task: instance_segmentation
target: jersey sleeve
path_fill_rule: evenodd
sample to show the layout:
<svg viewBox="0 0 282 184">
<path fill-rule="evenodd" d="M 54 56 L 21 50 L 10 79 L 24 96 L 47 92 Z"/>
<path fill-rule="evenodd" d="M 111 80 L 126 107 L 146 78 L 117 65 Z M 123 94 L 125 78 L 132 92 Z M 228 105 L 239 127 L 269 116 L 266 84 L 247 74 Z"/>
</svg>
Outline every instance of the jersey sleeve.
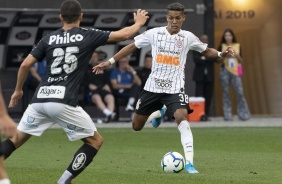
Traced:
<svg viewBox="0 0 282 184">
<path fill-rule="evenodd" d="M 201 42 L 198 37 L 197 37 L 193 34 L 191 32 L 188 39 L 190 50 L 194 50 L 199 52 L 201 53 L 207 49 L 207 44 Z"/>
<path fill-rule="evenodd" d="M 35 46 L 31 52 L 30 51 L 30 55 L 32 55 L 35 59 L 36 57 L 37 61 L 41 61 L 45 58 L 44 45 L 43 37 L 36 46 L 36 48 Z"/>
<path fill-rule="evenodd" d="M 143 33 L 135 37 L 134 38 L 135 42 L 135 46 L 140 49 L 141 48 L 147 46 L 151 44 L 152 36 L 152 31 L 148 30 L 149 31 L 146 31 Z"/>
<path fill-rule="evenodd" d="M 97 29 L 94 29 L 94 28 L 90 30 L 94 33 L 92 38 L 92 42 L 95 43 L 95 47 L 97 47 L 101 45 L 104 45 L 107 41 L 108 40 L 111 33 L 110 31 L 105 31 Z"/>
</svg>

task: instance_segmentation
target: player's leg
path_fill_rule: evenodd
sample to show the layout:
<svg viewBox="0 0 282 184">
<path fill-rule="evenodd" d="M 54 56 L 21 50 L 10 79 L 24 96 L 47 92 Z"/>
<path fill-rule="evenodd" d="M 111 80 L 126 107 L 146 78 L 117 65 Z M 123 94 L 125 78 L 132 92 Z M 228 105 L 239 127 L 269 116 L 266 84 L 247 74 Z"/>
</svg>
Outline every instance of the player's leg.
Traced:
<svg viewBox="0 0 282 184">
<path fill-rule="evenodd" d="M 38 103 L 35 104 L 33 104 L 29 105 L 24 114 L 19 124 L 18 124 L 16 133 L 13 137 L 2 142 L 3 155 L 7 158 L 18 148 L 24 144 L 32 135 L 39 136 L 41 136 L 43 132 L 51 126 L 54 124 L 48 120 L 50 119 L 42 113 L 43 105 L 44 104 Z"/>
<path fill-rule="evenodd" d="M 95 131 L 94 135 L 86 138 L 81 139 L 84 143 L 76 152 L 70 164 L 67 169 L 63 174 L 60 179 L 59 178 L 58 184 L 66 184 L 71 183 L 71 181 L 81 173 L 93 160 L 103 143 L 103 139 L 101 135 L 96 131 Z"/>
<path fill-rule="evenodd" d="M 166 105 L 163 105 L 163 107 L 161 109 L 154 112 L 149 116 L 146 122 L 147 123 L 151 122 L 153 127 L 157 128 L 160 125 L 164 115 L 167 109 Z"/>
<path fill-rule="evenodd" d="M 4 155 L 0 156 L 0 184 L 9 184 L 11 183 L 9 179 L 6 171 L 4 167 L 4 156 L 2 156 Z"/>
<path fill-rule="evenodd" d="M 4 167 L 4 156 L 2 150 L 2 146 L 0 142 L 0 184 L 10 184 L 10 179 L 9 181 L 8 175 Z M 1 137 L 0 140 L 1 142 Z"/>
<path fill-rule="evenodd" d="M 184 153 L 186 161 L 186 172 L 189 173 L 193 174 L 194 173 L 198 173 L 198 172 L 194 167 L 193 161 L 194 153 L 193 141 L 193 137 L 189 122 L 187 120 L 187 116 L 188 114 L 186 109 L 177 109 L 174 114 L 175 119 L 178 125 L 178 128 L 181 135 L 181 141 L 184 151 Z"/>
<path fill-rule="evenodd" d="M 2 147 L 4 158 L 7 159 L 14 151 L 25 143 L 32 135 L 19 131 L 21 130 L 16 130 L 16 131 L 15 135 L 11 138 L 9 138 L 2 142 Z"/>
<path fill-rule="evenodd" d="M 158 100 L 160 99 L 160 95 L 143 90 L 140 94 L 139 98 L 136 104 L 135 112 L 133 118 L 132 124 L 132 128 L 136 131 L 138 131 L 142 130 L 148 119 L 149 115 L 161 108 L 164 105 Z"/>
<path fill-rule="evenodd" d="M 188 112 L 189 108 L 188 99 L 188 95 L 180 93 L 179 94 L 175 94 L 169 95 L 162 99 L 165 104 L 169 104 L 168 107 L 170 115 L 172 114 L 175 119 L 177 123 L 178 127 L 181 137 L 181 142 L 184 150 L 184 154 L 186 161 L 186 172 L 189 173 L 198 173 L 198 171 L 194 168 L 193 163 L 194 152 L 193 143 L 193 137 L 189 122 L 187 120 Z"/>
<path fill-rule="evenodd" d="M 132 125 L 132 129 L 136 131 L 138 131 L 142 130 L 145 124 L 146 124 L 146 120 L 147 120 L 149 116 L 147 115 L 142 115 L 138 114 L 135 112 L 133 116 Z"/>
<path fill-rule="evenodd" d="M 57 104 L 57 109 L 53 111 L 51 107 L 47 108 L 50 109 L 48 114 L 61 126 L 66 133 L 70 141 L 82 140 L 84 143 L 75 153 L 71 162 L 58 181 L 59 184 L 71 183 L 72 180 L 76 177 L 90 164 L 100 148 L 103 144 L 103 140 L 102 136 L 98 133 L 96 128 L 92 120 L 88 114 L 80 107 L 74 107 L 62 104 Z"/>
</svg>

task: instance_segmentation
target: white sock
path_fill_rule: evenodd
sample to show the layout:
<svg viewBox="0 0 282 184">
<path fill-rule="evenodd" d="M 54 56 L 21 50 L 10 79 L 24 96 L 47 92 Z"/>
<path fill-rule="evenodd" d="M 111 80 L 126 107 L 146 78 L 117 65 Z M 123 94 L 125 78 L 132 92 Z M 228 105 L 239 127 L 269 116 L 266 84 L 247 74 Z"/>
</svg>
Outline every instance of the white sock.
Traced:
<svg viewBox="0 0 282 184">
<path fill-rule="evenodd" d="M 148 118 L 146 122 L 146 123 L 150 123 L 153 119 L 161 117 L 161 114 L 159 110 L 158 110 L 154 112 L 148 117 Z"/>
<path fill-rule="evenodd" d="M 103 113 L 107 116 L 111 115 L 113 112 L 106 108 L 106 109 L 103 110 Z"/>
<path fill-rule="evenodd" d="M 135 98 L 134 97 L 130 97 L 128 101 L 128 105 L 134 106 L 133 105 L 135 101 Z"/>
<path fill-rule="evenodd" d="M 156 110 L 158 111 L 153 112 L 148 118 L 146 122 L 146 123 L 150 123 L 153 119 L 158 118 L 162 117 L 161 116 L 160 110 Z M 164 104 L 162 108 L 162 110 L 163 108 L 165 113 L 167 109 L 167 108 Z"/>
<path fill-rule="evenodd" d="M 67 170 L 66 170 L 61 177 L 57 183 L 58 184 L 67 184 L 72 182 L 70 181 L 74 178 L 72 174 Z"/>
<path fill-rule="evenodd" d="M 3 179 L 1 179 L 0 182 L 0 184 L 11 184 L 10 180 L 7 178 Z"/>
<path fill-rule="evenodd" d="M 181 136 L 181 141 L 184 151 L 186 161 L 186 165 L 189 161 L 192 165 L 193 163 L 194 152 L 193 145 L 193 136 L 190 127 L 189 122 L 187 120 L 183 120 L 179 125 L 178 128 L 180 132 Z"/>
</svg>

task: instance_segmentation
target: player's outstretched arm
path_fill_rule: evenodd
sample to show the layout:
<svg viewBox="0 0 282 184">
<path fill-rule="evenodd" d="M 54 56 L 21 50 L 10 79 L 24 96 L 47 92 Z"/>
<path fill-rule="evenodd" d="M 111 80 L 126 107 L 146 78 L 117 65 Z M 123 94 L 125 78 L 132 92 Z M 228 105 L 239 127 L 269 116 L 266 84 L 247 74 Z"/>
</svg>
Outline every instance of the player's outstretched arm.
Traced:
<svg viewBox="0 0 282 184">
<path fill-rule="evenodd" d="M 111 65 L 115 63 L 115 61 L 118 61 L 123 58 L 127 56 L 136 50 L 138 48 L 135 45 L 135 43 L 132 43 L 124 47 L 117 53 L 111 58 L 107 61 L 101 63 L 97 65 L 92 68 L 92 72 L 96 74 L 100 74 L 103 70 L 107 68 Z"/>
<path fill-rule="evenodd" d="M 212 58 L 225 57 L 231 57 L 229 56 L 235 57 L 234 55 L 234 51 L 231 46 L 228 46 L 226 50 L 221 52 L 220 52 L 213 48 L 208 48 L 203 52 L 202 53 L 204 56 Z"/>
<path fill-rule="evenodd" d="M 107 42 L 115 42 L 127 40 L 133 37 L 137 32 L 146 22 L 149 17 L 148 14 L 149 13 L 145 10 L 138 9 L 134 15 L 134 19 L 135 23 L 132 26 L 126 27 L 120 30 L 116 31 L 114 31 L 111 33 Z"/>
<path fill-rule="evenodd" d="M 18 103 L 18 101 L 22 98 L 23 94 L 23 93 L 22 89 L 25 81 L 27 77 L 31 66 L 37 61 L 32 55 L 28 55 L 26 59 L 23 62 L 20 67 L 18 72 L 17 81 L 14 93 L 13 94 L 11 97 L 11 99 L 9 105 L 10 109 L 12 107 L 15 107 Z"/>
</svg>

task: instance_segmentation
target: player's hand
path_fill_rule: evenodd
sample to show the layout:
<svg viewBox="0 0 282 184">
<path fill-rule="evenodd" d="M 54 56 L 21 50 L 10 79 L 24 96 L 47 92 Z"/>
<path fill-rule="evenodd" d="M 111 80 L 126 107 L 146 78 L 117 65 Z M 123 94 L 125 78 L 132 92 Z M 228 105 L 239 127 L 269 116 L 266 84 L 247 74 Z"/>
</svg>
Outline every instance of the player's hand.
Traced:
<svg viewBox="0 0 282 184">
<path fill-rule="evenodd" d="M 133 13 L 134 17 L 134 19 L 135 23 L 137 23 L 141 25 L 139 26 L 143 26 L 146 22 L 149 17 L 148 14 L 149 13 L 145 10 L 138 9 L 136 12 L 137 13 Z"/>
<path fill-rule="evenodd" d="M 102 73 L 103 70 L 107 68 L 111 65 L 110 61 L 105 61 L 107 62 L 103 62 L 93 67 L 92 70 L 93 73 L 98 74 Z"/>
<path fill-rule="evenodd" d="M 22 98 L 23 94 L 23 93 L 22 89 L 21 91 L 14 91 L 13 96 L 12 94 L 11 99 L 8 107 L 11 108 L 15 107 L 18 103 L 18 101 Z"/>
<path fill-rule="evenodd" d="M 12 137 L 16 132 L 16 125 L 14 121 L 9 117 L 11 116 L 6 115 L 4 116 L 2 116 L 0 120 L 1 124 L 1 135 L 8 138 Z"/>
<path fill-rule="evenodd" d="M 231 46 L 228 46 L 226 50 L 221 53 L 222 57 L 229 57 L 232 56 L 230 57 L 235 57 L 235 53 Z"/>
</svg>

